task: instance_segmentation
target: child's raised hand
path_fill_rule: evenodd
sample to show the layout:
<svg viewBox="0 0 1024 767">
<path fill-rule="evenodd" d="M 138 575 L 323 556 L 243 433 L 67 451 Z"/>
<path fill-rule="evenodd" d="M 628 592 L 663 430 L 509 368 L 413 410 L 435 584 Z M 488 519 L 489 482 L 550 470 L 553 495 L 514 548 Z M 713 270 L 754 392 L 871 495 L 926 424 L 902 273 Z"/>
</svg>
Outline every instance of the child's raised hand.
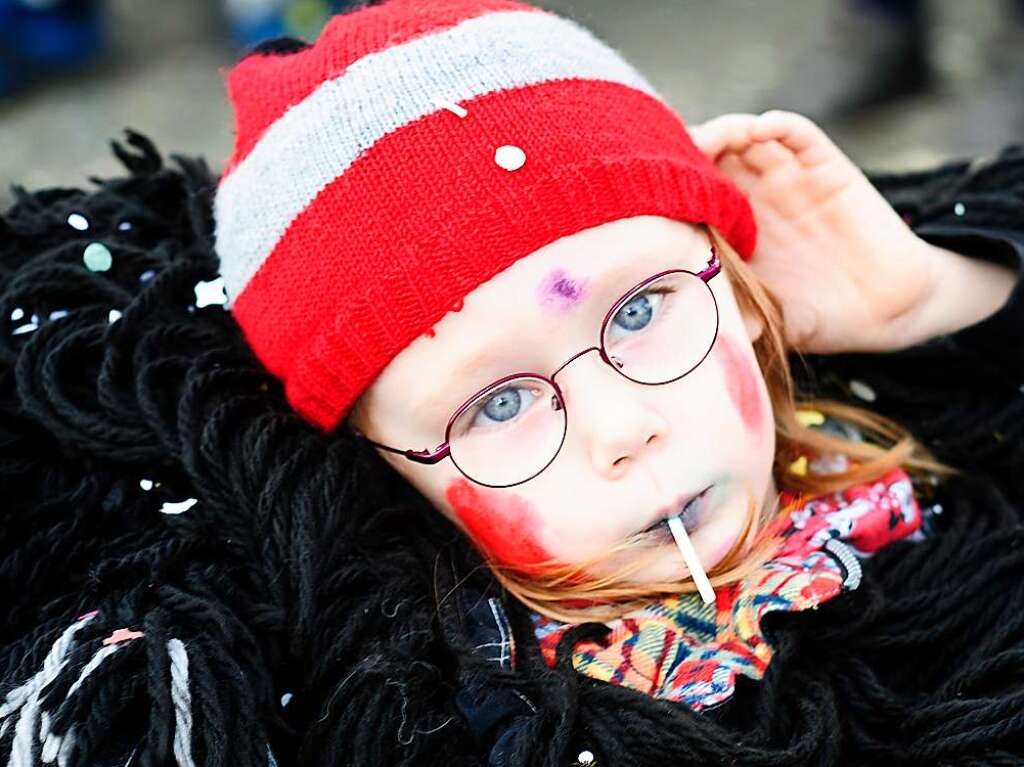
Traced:
<svg viewBox="0 0 1024 767">
<path fill-rule="evenodd" d="M 891 329 L 925 300 L 931 289 L 933 260 L 925 242 L 919 239 L 855 165 L 812 120 L 796 113 L 774 110 L 760 114 L 727 114 L 688 128 L 697 146 L 749 196 L 759 230 L 758 245 L 750 264 L 755 273 L 780 300 L 784 310 L 788 341 L 798 350 L 810 353 L 883 350 L 892 347 Z"/>
</svg>

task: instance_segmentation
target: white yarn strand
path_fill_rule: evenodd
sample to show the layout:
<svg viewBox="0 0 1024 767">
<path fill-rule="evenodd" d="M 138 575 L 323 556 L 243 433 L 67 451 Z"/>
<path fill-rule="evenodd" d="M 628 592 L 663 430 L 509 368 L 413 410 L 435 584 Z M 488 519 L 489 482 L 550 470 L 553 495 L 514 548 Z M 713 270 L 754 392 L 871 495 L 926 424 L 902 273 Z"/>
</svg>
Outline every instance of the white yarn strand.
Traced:
<svg viewBox="0 0 1024 767">
<path fill-rule="evenodd" d="M 191 700 L 188 685 L 188 655 L 181 639 L 173 638 L 167 641 L 167 648 L 171 662 L 171 676 L 172 680 L 171 693 L 175 711 L 175 728 L 173 748 L 179 767 L 195 767 L 191 752 L 191 731 L 192 727 Z"/>
<path fill-rule="evenodd" d="M 0 719 L 17 711 L 21 712 L 15 730 L 8 767 L 32 767 L 36 725 L 40 710 L 40 702 L 39 698 L 41 690 L 57 677 L 67 662 L 66 656 L 77 632 L 95 617 L 95 613 L 80 619 L 67 628 L 54 643 L 44 660 L 42 669 L 27 682 L 9 693 L 0 709 Z"/>
<path fill-rule="evenodd" d="M 61 767 L 66 764 L 70 751 L 74 744 L 74 728 L 70 727 L 63 737 L 49 732 L 49 721 L 47 717 L 40 729 L 40 739 L 42 743 L 42 751 L 41 758 L 44 763 L 51 763 L 56 759 Z M 69 689 L 65 697 L 65 701 L 70 699 L 81 686 L 87 677 L 91 674 L 111 655 L 120 649 L 121 644 L 112 644 L 101 648 L 82 669 L 78 677 Z"/>
</svg>

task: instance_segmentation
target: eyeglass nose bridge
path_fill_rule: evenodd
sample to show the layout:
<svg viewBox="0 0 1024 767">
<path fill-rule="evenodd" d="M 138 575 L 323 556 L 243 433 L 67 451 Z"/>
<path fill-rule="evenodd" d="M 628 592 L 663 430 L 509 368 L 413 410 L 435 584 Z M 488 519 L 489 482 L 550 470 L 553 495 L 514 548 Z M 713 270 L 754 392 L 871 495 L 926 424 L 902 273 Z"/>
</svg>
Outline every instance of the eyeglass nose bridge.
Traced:
<svg viewBox="0 0 1024 767">
<path fill-rule="evenodd" d="M 555 391 L 555 395 L 552 401 L 552 410 L 558 410 L 564 408 L 564 396 L 561 389 L 555 379 L 558 374 L 572 362 L 578 358 L 592 351 L 598 351 L 601 359 L 604 363 L 610 366 L 619 373 L 624 363 L 614 356 L 609 357 L 602 346 L 591 346 L 576 353 L 567 360 L 549 376 L 548 380 L 552 385 Z"/>
</svg>

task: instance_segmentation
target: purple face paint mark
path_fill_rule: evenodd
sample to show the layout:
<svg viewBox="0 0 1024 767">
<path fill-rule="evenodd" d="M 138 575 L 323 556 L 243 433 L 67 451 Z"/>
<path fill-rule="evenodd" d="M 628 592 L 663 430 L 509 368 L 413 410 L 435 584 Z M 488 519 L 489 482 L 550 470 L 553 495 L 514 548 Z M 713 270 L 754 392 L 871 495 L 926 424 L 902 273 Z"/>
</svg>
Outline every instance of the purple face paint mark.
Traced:
<svg viewBox="0 0 1024 767">
<path fill-rule="evenodd" d="M 570 309 L 584 297 L 586 281 L 572 279 L 565 271 L 559 268 L 553 271 L 542 283 L 539 290 L 539 299 L 542 305 L 564 312 Z"/>
</svg>

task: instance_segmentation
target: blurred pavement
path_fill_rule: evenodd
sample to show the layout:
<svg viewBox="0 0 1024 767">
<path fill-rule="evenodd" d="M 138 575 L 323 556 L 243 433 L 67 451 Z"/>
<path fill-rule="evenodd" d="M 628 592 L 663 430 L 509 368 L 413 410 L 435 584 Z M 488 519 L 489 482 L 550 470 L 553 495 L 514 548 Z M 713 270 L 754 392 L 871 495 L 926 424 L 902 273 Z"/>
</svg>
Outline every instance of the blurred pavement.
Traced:
<svg viewBox="0 0 1024 767">
<path fill-rule="evenodd" d="M 162 152 L 204 156 L 218 170 L 230 154 L 233 130 L 220 69 L 230 67 L 239 55 L 230 44 L 215 2 L 201 0 L 111 0 L 113 42 L 101 60 L 76 75 L 57 82 L 47 82 L 0 104 L 0 208 L 10 203 L 9 183 L 16 182 L 31 189 L 43 186 L 86 186 L 88 175 L 120 175 L 124 170 L 109 151 L 108 140 L 121 137 L 125 126 L 150 136 Z M 632 0 L 537 0 L 539 4 L 578 20 L 620 51 L 646 74 L 687 122 L 698 122 L 723 112 L 753 110 L 758 96 L 780 77 L 785 65 L 823 24 L 828 1 L 796 0 Z M 969 97 L 984 89 L 985 50 L 1002 21 L 1003 0 L 934 0 L 928 5 L 932 12 L 933 58 L 943 83 L 938 92 L 915 98 L 839 126 L 824 126 L 836 140 L 862 167 L 896 169 L 923 167 L 941 159 L 991 152 L 1012 140 L 1024 141 L 1004 125 L 962 112 Z"/>
</svg>

